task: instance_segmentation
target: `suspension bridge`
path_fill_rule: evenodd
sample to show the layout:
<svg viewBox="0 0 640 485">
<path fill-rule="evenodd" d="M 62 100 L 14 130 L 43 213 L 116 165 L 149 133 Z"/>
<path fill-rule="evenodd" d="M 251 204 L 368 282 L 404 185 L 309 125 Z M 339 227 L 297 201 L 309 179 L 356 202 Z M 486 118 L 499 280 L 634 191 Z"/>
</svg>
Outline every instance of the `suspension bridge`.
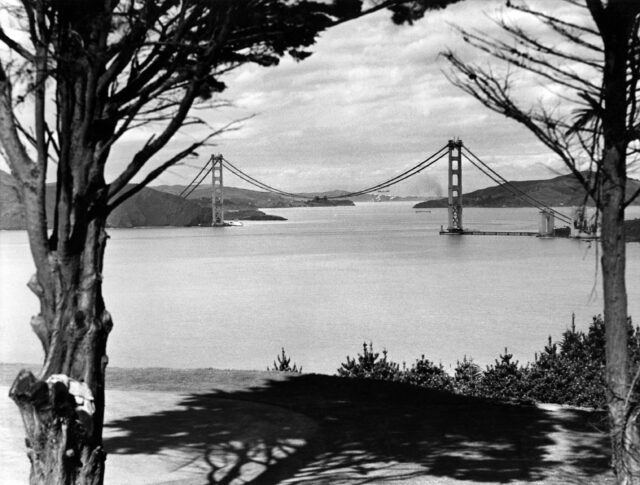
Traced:
<svg viewBox="0 0 640 485">
<path fill-rule="evenodd" d="M 494 235 L 517 236 L 569 236 L 568 229 L 555 229 L 555 220 L 572 227 L 573 219 L 531 196 L 503 177 L 464 145 L 461 140 L 449 140 L 447 144 L 414 166 L 385 181 L 360 190 L 338 195 L 321 197 L 327 200 L 349 198 L 381 191 L 417 175 L 444 158 L 448 158 L 448 224 L 446 229 L 442 226 L 440 234 L 447 235 Z M 530 206 L 539 209 L 540 217 L 538 231 L 492 231 L 464 230 L 463 222 L 462 163 L 464 159 L 495 183 Z M 218 154 L 212 156 L 180 194 L 184 198 L 188 198 L 210 175 L 212 190 L 211 202 L 212 208 L 212 226 L 217 227 L 232 225 L 224 219 L 224 187 L 223 174 L 225 170 L 251 185 L 263 191 L 300 200 L 314 200 L 318 197 L 281 190 L 254 178 Z"/>
</svg>

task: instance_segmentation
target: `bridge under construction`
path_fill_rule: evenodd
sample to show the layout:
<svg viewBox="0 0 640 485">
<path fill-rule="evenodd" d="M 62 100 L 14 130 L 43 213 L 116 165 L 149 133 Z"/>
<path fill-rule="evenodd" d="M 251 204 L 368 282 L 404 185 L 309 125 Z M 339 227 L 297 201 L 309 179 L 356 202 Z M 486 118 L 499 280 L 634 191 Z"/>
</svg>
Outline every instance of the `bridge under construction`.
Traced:
<svg viewBox="0 0 640 485">
<path fill-rule="evenodd" d="M 531 196 L 507 180 L 467 148 L 460 139 L 454 139 L 425 159 L 412 167 L 385 181 L 360 190 L 339 195 L 322 197 L 327 200 L 348 198 L 382 191 L 422 172 L 444 158 L 448 158 L 448 225 L 441 227 L 440 234 L 453 236 L 470 235 L 564 237 L 570 236 L 570 228 L 573 224 L 573 219 Z M 530 206 L 538 209 L 540 214 L 538 231 L 494 231 L 466 230 L 463 223 L 462 159 L 467 161 L 495 183 Z M 211 187 L 212 227 L 221 227 L 233 225 L 224 219 L 224 192 L 223 169 L 249 184 L 263 191 L 299 200 L 312 200 L 318 197 L 284 191 L 256 179 L 227 160 L 222 155 L 218 154 L 211 157 L 180 195 L 187 199 L 211 174 Z M 554 227 L 556 220 L 569 226 L 558 229 Z"/>
</svg>

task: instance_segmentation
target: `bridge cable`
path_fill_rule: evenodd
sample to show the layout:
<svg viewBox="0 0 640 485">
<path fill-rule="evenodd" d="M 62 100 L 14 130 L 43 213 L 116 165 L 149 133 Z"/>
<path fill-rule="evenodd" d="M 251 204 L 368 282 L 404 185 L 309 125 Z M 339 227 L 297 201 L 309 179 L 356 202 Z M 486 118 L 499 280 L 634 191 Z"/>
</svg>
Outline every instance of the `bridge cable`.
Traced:
<svg viewBox="0 0 640 485">
<path fill-rule="evenodd" d="M 550 208 L 540 203 L 535 203 L 536 199 L 534 199 L 529 196 L 524 197 L 522 191 L 518 191 L 513 188 L 513 185 L 505 184 L 485 170 L 482 166 L 477 164 L 471 159 L 465 155 L 465 158 L 494 182 L 503 188 L 530 205 L 541 210 L 550 210 Z M 564 223 L 571 224 L 572 221 L 561 213 L 554 211 L 556 212 L 555 216 Z M 528 195 L 525 192 L 524 195 Z M 527 197 L 531 200 L 527 200 Z"/>
<path fill-rule="evenodd" d="M 537 208 L 541 210 L 545 208 L 544 206 L 531 201 L 524 197 L 510 186 L 504 183 L 485 169 L 483 166 L 477 163 L 472 159 L 465 154 L 462 154 L 466 159 L 491 180 L 499 186 L 503 188 L 513 195 L 521 199 L 529 205 L 533 207 Z"/>
<path fill-rule="evenodd" d="M 561 219 L 565 219 L 565 222 L 570 223 L 572 218 L 546 205 L 542 202 L 536 199 L 519 188 L 514 184 L 506 179 L 484 162 L 472 152 L 468 148 L 464 147 L 465 150 L 471 155 L 484 167 L 489 171 L 494 174 L 496 178 L 491 177 L 490 175 L 483 171 L 485 174 L 495 182 L 502 186 L 507 186 L 511 187 L 511 191 L 515 196 L 514 190 L 520 194 L 520 198 L 526 198 L 533 202 L 538 208 L 547 210 L 555 214 Z M 473 163 L 471 159 L 467 156 L 468 160 Z M 477 165 L 473 164 L 478 168 L 480 169 Z"/>
<path fill-rule="evenodd" d="M 193 179 L 182 191 L 178 196 L 183 197 L 183 194 L 189 190 L 189 189 L 207 167 L 210 162 L 209 160 L 201 169 L 198 173 Z"/>
<path fill-rule="evenodd" d="M 557 217 L 564 222 L 570 224 L 572 223 L 572 219 L 564 214 L 546 205 L 525 192 L 506 179 L 484 162 L 466 147 L 464 147 L 465 151 L 475 158 L 475 160 L 483 166 L 487 171 L 484 170 L 477 165 L 469 156 L 465 154 L 468 161 L 469 161 L 493 181 L 502 187 L 505 188 L 509 187 L 512 194 L 524 199 L 529 199 L 530 204 L 542 210 L 547 210 L 553 213 Z M 493 176 L 486 171 L 492 172 Z"/>
<path fill-rule="evenodd" d="M 227 160 L 223 157 L 223 163 L 225 167 L 238 177 L 252 185 L 267 191 L 268 192 L 274 193 L 285 196 L 290 197 L 306 199 L 313 199 L 313 197 L 309 197 L 308 195 L 291 193 L 275 188 L 260 181 L 247 174 Z"/>
<path fill-rule="evenodd" d="M 541 210 L 551 210 L 547 205 L 535 203 L 535 199 L 529 197 L 525 197 L 522 192 L 514 189 L 512 185 L 506 184 L 490 174 L 481 166 L 465 155 L 465 158 L 490 179 L 499 186 L 511 193 L 513 195 L 519 198 L 531 206 Z M 564 223 L 571 224 L 572 221 L 561 213 L 555 211 L 555 216 Z"/>
<path fill-rule="evenodd" d="M 204 168 L 209 167 L 207 171 L 203 174 L 200 180 L 194 185 L 192 185 L 191 190 L 190 190 L 182 197 L 186 199 L 202 184 L 202 183 L 211 172 L 213 168 L 213 164 L 209 162 L 202 168 Z"/>
<path fill-rule="evenodd" d="M 191 190 L 184 196 L 185 199 L 189 197 L 203 182 L 206 178 L 211 172 L 213 168 L 214 167 L 210 167 L 202 177 L 196 184 L 192 186 Z"/>
<path fill-rule="evenodd" d="M 346 198 L 359 195 L 363 195 L 398 183 L 420 172 L 442 158 L 445 154 L 444 152 L 447 148 L 446 144 L 439 150 L 421 162 L 398 175 L 386 181 L 362 190 L 336 196 L 327 197 L 327 199 L 335 199 Z M 280 195 L 311 200 L 315 198 L 307 195 L 291 193 L 277 189 L 258 180 L 242 171 L 226 159 L 223 159 L 226 168 L 243 180 L 257 187 Z M 431 160 L 439 155 L 435 160 Z"/>
<path fill-rule="evenodd" d="M 360 191 L 349 193 L 339 196 L 327 197 L 330 199 L 350 197 L 367 194 L 379 190 L 392 186 L 417 174 L 429 167 L 441 159 L 448 153 L 446 151 L 447 147 L 446 145 L 423 161 L 395 177 L 379 184 Z"/>
</svg>

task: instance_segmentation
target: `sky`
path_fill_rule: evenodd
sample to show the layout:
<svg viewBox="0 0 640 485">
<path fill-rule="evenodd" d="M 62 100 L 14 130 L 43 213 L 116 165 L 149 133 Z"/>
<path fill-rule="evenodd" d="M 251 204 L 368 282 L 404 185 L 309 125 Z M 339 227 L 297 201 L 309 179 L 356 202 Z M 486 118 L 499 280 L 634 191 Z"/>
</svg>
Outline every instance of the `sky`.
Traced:
<svg viewBox="0 0 640 485">
<path fill-rule="evenodd" d="M 199 149 L 199 157 L 166 172 L 154 184 L 187 184 L 212 154 L 221 153 L 227 160 L 259 180 L 290 193 L 341 189 L 355 191 L 380 183 L 419 163 L 445 145 L 449 139 L 458 138 L 472 151 L 506 178 L 512 180 L 548 178 L 567 171 L 548 149 L 523 127 L 485 108 L 477 101 L 451 84 L 444 75 L 448 64 L 438 53 L 449 47 L 468 59 L 486 66 L 489 60 L 466 46 L 452 25 L 493 32 L 497 30 L 491 18 L 501 14 L 505 0 L 468 0 L 436 12 L 431 12 L 412 26 L 396 26 L 390 20 L 390 12 L 384 11 L 344 24 L 322 33 L 311 56 L 301 63 L 285 57 L 277 67 L 243 66 L 222 79 L 229 87 L 221 96 L 233 106 L 199 113 L 215 128 L 235 119 L 248 118 L 239 129 L 215 138 L 216 146 Z M 446 193 L 446 163 L 445 158 L 423 173 L 391 188 L 394 195 L 441 195 Z M 140 146 L 152 134 L 147 129 L 131 134 L 115 148 L 107 169 L 107 180 L 113 179 Z M 463 192 L 494 184 L 474 168 L 465 164 L 463 168 Z M 193 140 L 193 127 L 173 141 L 156 163 Z M 558 0 L 541 0 L 554 14 L 563 15 Z M 225 185 L 248 187 L 229 173 L 225 178 Z M 544 86 L 532 86 L 533 91 L 544 97 Z M 538 26 L 524 24 L 533 30 Z"/>
<path fill-rule="evenodd" d="M 275 69 L 247 65 L 225 80 L 229 88 L 224 94 L 236 107 L 212 116 L 213 123 L 254 115 L 239 130 L 220 137 L 211 152 L 222 153 L 229 161 L 254 177 L 272 186 L 292 192 L 338 189 L 357 190 L 380 183 L 417 164 L 446 144 L 449 139 L 458 138 L 471 150 L 505 177 L 512 180 L 548 178 L 567 171 L 534 136 L 516 123 L 488 110 L 477 101 L 451 84 L 442 73 L 449 67 L 439 53 L 448 47 L 477 62 L 489 62 L 464 45 L 453 25 L 474 29 L 496 30 L 491 17 L 499 16 L 505 1 L 468 0 L 436 12 L 431 12 L 412 26 L 395 26 L 390 20 L 390 13 L 385 11 L 341 25 L 322 34 L 311 57 L 300 63 L 285 58 Z M 446 162 L 444 158 L 425 172 L 391 188 L 393 195 L 440 195 L 446 192 Z M 200 159 L 164 175 L 158 183 L 187 183 L 195 173 L 193 168 L 209 157 L 206 149 Z M 463 171 L 464 192 L 494 184 L 474 168 L 465 164 Z M 224 180 L 226 185 L 245 186 L 231 175 Z"/>
</svg>

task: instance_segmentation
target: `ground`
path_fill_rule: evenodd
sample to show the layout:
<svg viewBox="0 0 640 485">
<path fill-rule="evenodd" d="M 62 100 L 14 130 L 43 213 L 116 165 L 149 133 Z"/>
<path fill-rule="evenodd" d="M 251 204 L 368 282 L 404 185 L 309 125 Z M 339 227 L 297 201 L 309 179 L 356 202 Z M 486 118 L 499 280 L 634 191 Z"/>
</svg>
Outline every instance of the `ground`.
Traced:
<svg viewBox="0 0 640 485">
<path fill-rule="evenodd" d="M 248 371 L 145 369 L 109 369 L 108 378 L 105 443 L 108 452 L 106 484 L 375 484 L 380 483 L 453 485 L 499 483 L 524 484 L 613 484 L 608 467 L 608 442 L 603 431 L 603 414 L 553 405 L 519 406 L 489 402 L 393 383 L 348 379 L 322 375 Z M 5 396 L 19 365 L 0 365 L 0 456 L 0 484 L 27 483 L 28 467 L 20 419 L 14 404 Z"/>
</svg>

